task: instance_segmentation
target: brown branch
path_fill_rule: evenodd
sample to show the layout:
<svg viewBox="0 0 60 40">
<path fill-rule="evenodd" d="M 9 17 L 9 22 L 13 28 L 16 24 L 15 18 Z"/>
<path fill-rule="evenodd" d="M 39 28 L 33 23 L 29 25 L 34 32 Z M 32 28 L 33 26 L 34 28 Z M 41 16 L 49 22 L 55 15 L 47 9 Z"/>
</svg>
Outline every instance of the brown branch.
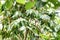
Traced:
<svg viewBox="0 0 60 40">
<path fill-rule="evenodd" d="M 28 32 L 28 31 L 27 27 L 24 35 L 24 40 L 26 40 Z"/>
<path fill-rule="evenodd" d="M 19 34 L 17 35 L 19 39 L 20 40 L 22 40 L 21 36 Z"/>
</svg>

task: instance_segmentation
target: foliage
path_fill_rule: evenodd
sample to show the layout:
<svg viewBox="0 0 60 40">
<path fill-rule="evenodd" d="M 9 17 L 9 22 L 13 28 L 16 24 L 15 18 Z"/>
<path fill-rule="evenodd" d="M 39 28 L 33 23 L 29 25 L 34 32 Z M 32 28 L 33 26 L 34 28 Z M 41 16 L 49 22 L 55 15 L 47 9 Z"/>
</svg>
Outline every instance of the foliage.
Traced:
<svg viewBox="0 0 60 40">
<path fill-rule="evenodd" d="M 58 9 L 60 5 L 60 1 L 58 0 L 0 0 L 0 36 L 1 40 L 60 40 L 60 19 L 57 15 L 59 14 L 56 12 L 57 7 Z M 2 3 L 3 2 L 5 3 Z"/>
</svg>

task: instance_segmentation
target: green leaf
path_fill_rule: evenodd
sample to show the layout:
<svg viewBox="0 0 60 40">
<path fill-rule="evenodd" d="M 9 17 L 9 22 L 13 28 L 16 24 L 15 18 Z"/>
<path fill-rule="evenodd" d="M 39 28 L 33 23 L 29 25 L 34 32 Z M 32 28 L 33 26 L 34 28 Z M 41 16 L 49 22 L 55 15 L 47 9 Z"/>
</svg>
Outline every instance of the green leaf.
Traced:
<svg viewBox="0 0 60 40">
<path fill-rule="evenodd" d="M 60 8 L 60 4 L 59 0 L 48 0 L 48 2 L 50 2 L 54 4 L 54 8 L 57 9 L 59 6 Z"/>
<path fill-rule="evenodd" d="M 25 4 L 25 0 L 16 0 L 16 2 L 21 4 Z"/>
<path fill-rule="evenodd" d="M 0 1 L 0 3 L 0 14 L 1 12 L 2 5 Z"/>
<path fill-rule="evenodd" d="M 35 4 L 35 2 L 28 2 L 27 4 L 26 2 L 25 9 L 27 10 L 32 8 Z"/>
<path fill-rule="evenodd" d="M 0 40 L 2 40 L 2 35 L 0 35 Z"/>
<path fill-rule="evenodd" d="M 7 10 L 8 10 L 12 7 L 13 3 L 13 0 L 7 0 L 5 4 L 4 3 L 5 6 L 3 7 Z"/>
</svg>

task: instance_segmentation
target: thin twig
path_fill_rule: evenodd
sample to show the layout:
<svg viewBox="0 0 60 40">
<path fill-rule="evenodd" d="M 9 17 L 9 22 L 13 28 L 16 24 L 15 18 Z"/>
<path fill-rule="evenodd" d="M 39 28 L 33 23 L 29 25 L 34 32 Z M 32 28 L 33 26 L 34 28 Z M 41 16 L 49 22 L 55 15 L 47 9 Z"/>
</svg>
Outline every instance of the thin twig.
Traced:
<svg viewBox="0 0 60 40">
<path fill-rule="evenodd" d="M 26 40 L 28 32 L 28 31 L 27 27 L 24 35 L 24 40 Z"/>
</svg>

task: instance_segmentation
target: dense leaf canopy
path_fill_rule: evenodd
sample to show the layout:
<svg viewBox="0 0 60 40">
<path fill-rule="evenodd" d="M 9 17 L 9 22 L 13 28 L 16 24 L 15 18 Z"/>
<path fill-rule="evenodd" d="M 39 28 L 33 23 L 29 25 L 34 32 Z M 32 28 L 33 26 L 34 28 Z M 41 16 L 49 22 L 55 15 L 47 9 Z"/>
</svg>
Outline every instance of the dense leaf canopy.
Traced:
<svg viewBox="0 0 60 40">
<path fill-rule="evenodd" d="M 0 39 L 3 40 L 60 40 L 60 17 L 59 19 L 60 15 L 59 10 L 58 10 L 60 6 L 60 0 L 0 0 Z"/>
</svg>

